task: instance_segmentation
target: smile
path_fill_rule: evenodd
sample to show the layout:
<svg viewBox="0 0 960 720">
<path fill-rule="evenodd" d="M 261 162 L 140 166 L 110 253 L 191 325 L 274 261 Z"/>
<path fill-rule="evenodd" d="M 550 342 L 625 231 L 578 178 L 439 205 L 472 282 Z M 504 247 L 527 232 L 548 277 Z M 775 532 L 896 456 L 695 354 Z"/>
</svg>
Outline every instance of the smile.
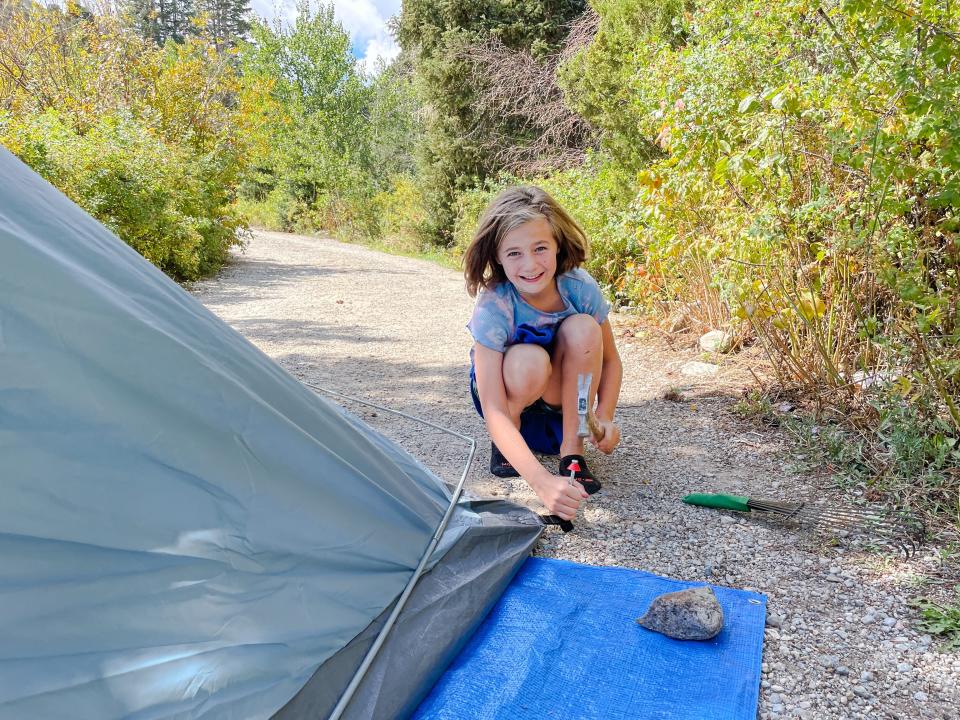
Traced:
<svg viewBox="0 0 960 720">
<path fill-rule="evenodd" d="M 526 282 L 535 282 L 542 278 L 545 273 L 541 272 L 536 275 L 531 277 L 520 275 L 519 277 Z"/>
</svg>

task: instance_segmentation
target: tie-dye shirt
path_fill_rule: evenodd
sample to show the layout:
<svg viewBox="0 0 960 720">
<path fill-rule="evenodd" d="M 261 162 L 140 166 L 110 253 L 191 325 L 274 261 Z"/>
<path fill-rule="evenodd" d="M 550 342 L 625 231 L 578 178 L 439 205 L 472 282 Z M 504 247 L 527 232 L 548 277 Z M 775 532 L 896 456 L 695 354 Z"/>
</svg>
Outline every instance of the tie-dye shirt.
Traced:
<svg viewBox="0 0 960 720">
<path fill-rule="evenodd" d="M 581 268 L 576 268 L 557 277 L 557 286 L 564 303 L 564 309 L 557 312 L 544 312 L 529 305 L 520 295 L 512 283 L 504 282 L 479 293 L 470 322 L 466 325 L 475 341 L 488 348 L 501 352 L 511 345 L 522 343 L 534 343 L 547 347 L 552 345 L 555 332 L 561 321 L 571 315 L 582 313 L 592 315 L 600 324 L 606 319 L 610 308 L 597 283 L 587 271 Z"/>
</svg>

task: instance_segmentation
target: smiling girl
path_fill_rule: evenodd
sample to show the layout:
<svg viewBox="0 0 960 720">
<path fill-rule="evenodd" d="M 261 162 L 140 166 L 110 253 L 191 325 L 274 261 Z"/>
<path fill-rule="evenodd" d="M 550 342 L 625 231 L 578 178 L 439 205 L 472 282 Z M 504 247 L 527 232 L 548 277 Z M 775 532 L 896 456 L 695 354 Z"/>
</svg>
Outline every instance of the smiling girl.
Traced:
<svg viewBox="0 0 960 720">
<path fill-rule="evenodd" d="M 465 256 L 465 275 L 468 293 L 478 298 L 468 327 L 475 341 L 472 351 L 471 390 L 476 409 L 484 418 L 492 440 L 490 472 L 501 477 L 523 476 L 550 512 L 571 521 L 583 499 L 601 488 L 586 466 L 582 437 L 578 437 L 578 374 L 592 374 L 589 402 L 604 433 L 595 443 L 602 452 L 611 453 L 619 442 L 620 432 L 613 419 L 621 384 L 622 366 L 607 316 L 610 309 L 595 280 L 580 266 L 587 256 L 587 240 L 582 230 L 548 193 L 537 187 L 519 186 L 502 191 L 485 211 Z M 561 456 L 557 476 L 545 469 L 532 452 Z M 572 466 L 582 488 L 567 483 Z"/>
</svg>

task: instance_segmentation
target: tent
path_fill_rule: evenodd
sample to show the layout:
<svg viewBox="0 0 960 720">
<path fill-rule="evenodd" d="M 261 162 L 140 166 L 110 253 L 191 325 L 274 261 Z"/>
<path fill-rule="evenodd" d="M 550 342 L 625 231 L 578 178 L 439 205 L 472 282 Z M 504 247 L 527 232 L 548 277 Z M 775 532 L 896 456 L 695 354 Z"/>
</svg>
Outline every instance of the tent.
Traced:
<svg viewBox="0 0 960 720">
<path fill-rule="evenodd" d="M 310 391 L 6 150 L 0 147 L 0 568 L 0 718 L 315 718 L 329 715 L 424 557 L 426 573 L 420 578 L 343 715 L 357 718 L 402 717 L 411 713 L 501 593 L 537 539 L 542 526 L 530 512 L 502 502 L 453 504 L 449 488 L 412 457 L 341 409 Z M 450 520 L 429 555 L 424 554 L 445 517 Z"/>
</svg>

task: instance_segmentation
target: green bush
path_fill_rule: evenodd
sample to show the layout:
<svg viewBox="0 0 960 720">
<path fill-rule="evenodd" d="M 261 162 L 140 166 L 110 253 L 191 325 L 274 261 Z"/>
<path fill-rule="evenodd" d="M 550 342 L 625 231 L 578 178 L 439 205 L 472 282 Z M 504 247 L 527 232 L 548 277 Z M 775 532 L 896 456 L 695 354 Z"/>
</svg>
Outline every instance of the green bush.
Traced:
<svg viewBox="0 0 960 720">
<path fill-rule="evenodd" d="M 261 106 L 256 88 L 242 88 L 232 59 L 203 36 L 161 48 L 137 36 L 114 15 L 91 13 L 70 2 L 63 6 L 22 5 L 3 18 L 4 39 L 0 49 L 0 140 L 33 168 L 165 272 L 181 281 L 213 273 L 226 259 L 230 247 L 239 243 L 245 222 L 231 206 L 234 190 L 260 121 L 251 109 Z"/>
<path fill-rule="evenodd" d="M 375 212 L 378 213 L 380 225 L 379 229 L 385 243 L 402 251 L 412 252 L 421 248 L 429 242 L 425 232 L 426 211 L 422 192 L 410 174 L 393 175 L 389 189 L 378 194 L 374 199 Z"/>
<path fill-rule="evenodd" d="M 600 23 L 596 36 L 558 71 L 568 102 L 600 131 L 601 147 L 582 167 L 531 180 L 545 187 L 579 220 L 592 242 L 588 267 L 616 300 L 661 315 L 678 306 L 703 328 L 728 326 L 762 343 L 785 388 L 803 394 L 815 410 L 850 419 L 865 436 L 861 466 L 871 469 L 860 481 L 960 519 L 960 267 L 960 14 L 960 7 L 942 0 L 912 3 L 862 0 L 813 4 L 800 0 L 774 4 L 753 0 L 594 0 Z M 462 253 L 482 208 L 498 189 L 517 180 L 506 176 L 458 196 L 454 246 Z"/>
<path fill-rule="evenodd" d="M 214 156 L 196 157 L 189 152 L 161 141 L 125 112 L 101 118 L 82 135 L 71 128 L 57 112 L 50 109 L 38 115 L 15 121 L 10 114 L 0 115 L 0 140 L 80 206 L 101 221 L 146 258 L 177 280 L 194 280 L 221 267 L 231 246 L 239 244 L 240 217 L 227 208 L 228 196 L 219 181 L 222 169 Z"/>
<path fill-rule="evenodd" d="M 960 517 L 960 462 L 954 448 L 960 435 L 960 145 L 960 7 L 945 0 L 809 2 L 594 0 L 600 27 L 592 43 L 566 63 L 560 74 L 570 103 L 601 131 L 603 154 L 626 190 L 598 196 L 597 224 L 585 199 L 582 220 L 595 234 L 595 271 L 634 304 L 661 311 L 679 304 L 704 327 L 730 325 L 762 342 L 784 386 L 801 392 L 818 409 L 832 409 L 870 430 L 871 483 L 892 488 L 922 487 L 929 503 Z M 555 191 L 576 214 L 578 201 L 605 187 L 596 172 L 571 178 Z M 864 378 L 886 378 L 865 391 Z"/>
</svg>

